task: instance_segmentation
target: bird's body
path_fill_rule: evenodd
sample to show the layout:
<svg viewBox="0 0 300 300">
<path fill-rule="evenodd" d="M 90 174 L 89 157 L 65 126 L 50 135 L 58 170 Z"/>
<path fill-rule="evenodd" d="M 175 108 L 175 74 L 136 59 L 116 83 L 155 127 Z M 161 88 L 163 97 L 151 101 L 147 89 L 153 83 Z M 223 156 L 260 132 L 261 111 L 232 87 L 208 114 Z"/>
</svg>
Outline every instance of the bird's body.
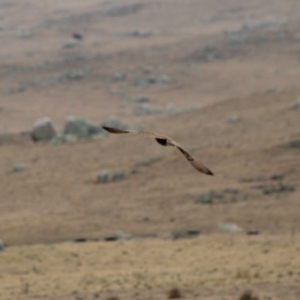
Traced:
<svg viewBox="0 0 300 300">
<path fill-rule="evenodd" d="M 105 126 L 103 126 L 104 129 L 111 133 L 120 134 L 129 133 L 141 135 L 151 137 L 155 139 L 160 145 L 165 146 L 173 146 L 177 148 L 186 158 L 196 170 L 205 174 L 209 175 L 213 175 L 213 173 L 199 161 L 195 159 L 180 145 L 177 142 L 165 135 L 149 131 L 124 130 Z"/>
</svg>

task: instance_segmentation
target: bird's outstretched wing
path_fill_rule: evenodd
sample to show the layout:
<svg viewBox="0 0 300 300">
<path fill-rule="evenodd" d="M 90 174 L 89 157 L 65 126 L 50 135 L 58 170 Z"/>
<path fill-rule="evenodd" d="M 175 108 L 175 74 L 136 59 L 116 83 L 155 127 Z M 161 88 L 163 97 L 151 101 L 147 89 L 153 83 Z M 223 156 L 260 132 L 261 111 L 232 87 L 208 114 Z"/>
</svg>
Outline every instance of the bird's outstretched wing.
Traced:
<svg viewBox="0 0 300 300">
<path fill-rule="evenodd" d="M 200 172 L 201 172 L 208 175 L 214 175 L 212 172 L 199 161 L 194 158 L 189 152 L 185 150 L 182 146 L 172 139 L 165 135 L 164 135 L 149 131 L 124 130 L 122 129 L 115 128 L 104 126 L 103 127 L 104 129 L 111 133 L 120 134 L 129 133 L 141 135 L 151 137 L 155 139 L 158 143 L 164 146 L 173 146 L 177 148 L 186 158 L 194 168 Z"/>
</svg>

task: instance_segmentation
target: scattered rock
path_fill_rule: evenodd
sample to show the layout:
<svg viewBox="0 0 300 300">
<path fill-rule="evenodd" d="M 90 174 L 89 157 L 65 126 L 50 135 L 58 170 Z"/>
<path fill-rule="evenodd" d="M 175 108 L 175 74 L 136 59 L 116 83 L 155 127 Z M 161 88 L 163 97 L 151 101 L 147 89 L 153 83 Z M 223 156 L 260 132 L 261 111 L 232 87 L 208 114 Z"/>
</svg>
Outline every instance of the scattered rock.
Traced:
<svg viewBox="0 0 300 300">
<path fill-rule="evenodd" d="M 151 30 L 145 29 L 136 29 L 132 31 L 133 32 L 128 33 L 128 35 L 133 37 L 140 38 L 147 38 L 151 36 L 152 36 L 153 32 Z"/>
<path fill-rule="evenodd" d="M 148 79 L 148 83 L 153 84 L 165 84 L 170 82 L 170 79 L 168 75 L 164 74 L 154 77 L 149 77 Z"/>
<path fill-rule="evenodd" d="M 0 251 L 4 250 L 5 246 L 4 242 L 0 239 Z"/>
<path fill-rule="evenodd" d="M 102 170 L 98 172 L 97 177 L 97 183 L 105 183 L 110 182 L 112 178 L 112 173 L 107 170 Z"/>
<path fill-rule="evenodd" d="M 112 81 L 117 82 L 125 81 L 126 77 L 126 73 L 116 72 L 111 76 Z"/>
<path fill-rule="evenodd" d="M 99 137 L 107 135 L 106 131 L 101 127 L 103 126 L 94 123 L 85 119 L 74 116 L 69 116 L 66 121 L 65 123 L 64 130 L 64 135 L 69 135 L 74 136 L 77 138 L 90 138 L 95 136 Z"/>
<path fill-rule="evenodd" d="M 133 108 L 133 113 L 137 116 L 143 116 L 157 114 L 163 113 L 170 114 L 175 114 L 185 112 L 196 109 L 198 108 L 195 106 L 186 107 L 182 108 L 177 107 L 170 103 L 167 106 L 163 107 L 156 106 L 154 107 L 146 103 L 138 103 L 134 109 Z"/>
<path fill-rule="evenodd" d="M 247 231 L 247 235 L 257 235 L 261 233 L 257 230 L 253 229 L 254 230 L 249 230 Z"/>
<path fill-rule="evenodd" d="M 262 177 L 245 177 L 247 178 L 243 178 L 239 181 L 243 182 L 248 183 L 254 182 L 258 182 L 265 181 L 266 179 Z"/>
<path fill-rule="evenodd" d="M 226 123 L 231 124 L 237 123 L 241 121 L 241 118 L 238 116 L 234 116 L 232 117 L 227 119 L 226 122 Z"/>
<path fill-rule="evenodd" d="M 210 190 L 204 193 L 194 197 L 194 203 L 201 204 L 211 204 L 213 203 L 214 193 L 214 192 Z"/>
<path fill-rule="evenodd" d="M 114 7 L 103 12 L 103 15 L 114 17 L 119 16 L 123 16 L 136 13 L 143 9 L 145 5 L 142 3 L 134 3 L 136 4 L 131 4 L 118 7 Z"/>
<path fill-rule="evenodd" d="M 295 41 L 296 40 L 300 40 L 300 33 L 296 33 L 294 36 Z"/>
<path fill-rule="evenodd" d="M 290 147 L 295 148 L 300 148 L 300 140 L 294 140 L 296 141 L 291 141 L 289 144 Z"/>
<path fill-rule="evenodd" d="M 63 77 L 65 77 L 65 79 L 70 80 L 76 80 L 81 79 L 85 77 L 87 73 L 87 70 L 85 69 L 81 69 L 79 70 L 71 70 L 63 74 Z"/>
<path fill-rule="evenodd" d="M 125 179 L 125 175 L 123 172 L 115 173 L 111 173 L 110 171 L 103 169 L 105 170 L 100 170 L 97 175 L 97 183 L 102 183 L 100 184 L 111 182 L 117 182 L 122 180 Z"/>
<path fill-rule="evenodd" d="M 281 180 L 285 177 L 284 176 L 282 173 L 278 172 L 277 172 L 272 175 L 270 177 L 271 180 Z"/>
<path fill-rule="evenodd" d="M 57 14 L 61 14 L 67 12 L 67 9 L 63 7 L 56 7 L 53 9 L 53 13 Z"/>
<path fill-rule="evenodd" d="M 153 72 L 153 67 L 151 66 L 144 66 L 143 71 L 145 74 L 149 74 Z"/>
<path fill-rule="evenodd" d="M 133 112 L 136 116 L 147 115 L 157 114 L 165 112 L 163 108 L 153 108 L 147 104 L 145 103 L 140 103 L 134 108 Z"/>
<path fill-rule="evenodd" d="M 33 32 L 30 30 L 21 30 L 20 32 L 19 30 L 18 37 L 21 38 L 31 38 L 33 36 Z"/>
<path fill-rule="evenodd" d="M 59 146 L 65 143 L 66 141 L 67 143 L 67 137 L 61 133 L 58 133 L 51 139 L 50 144 L 53 146 Z"/>
<path fill-rule="evenodd" d="M 73 37 L 70 38 L 66 41 L 63 43 L 62 48 L 65 49 L 70 49 L 75 47 L 78 46 L 78 45 L 80 42 L 81 41 Z"/>
<path fill-rule="evenodd" d="M 132 79 L 132 84 L 133 82 L 134 86 L 141 88 L 145 87 L 145 85 L 146 87 L 148 83 L 147 79 L 141 76 L 137 75 L 138 76 L 134 76 Z"/>
<path fill-rule="evenodd" d="M 243 195 L 239 193 L 239 190 L 230 188 L 229 188 L 218 191 L 209 190 L 199 195 L 194 196 L 194 203 L 199 204 L 213 204 L 215 199 L 217 199 L 223 203 L 228 203 L 235 202 L 239 200 L 243 200 L 247 199 L 248 195 L 245 194 Z"/>
<path fill-rule="evenodd" d="M 226 232 L 231 232 L 236 233 L 241 232 L 244 230 L 241 227 L 234 223 L 221 223 L 219 224 L 218 224 L 217 228 L 219 231 Z"/>
<path fill-rule="evenodd" d="M 49 117 L 45 117 L 40 119 L 39 119 L 34 123 L 33 128 L 31 134 L 32 139 L 37 142 L 40 141 L 48 141 L 52 139 L 56 134 L 56 132 Z"/>
<path fill-rule="evenodd" d="M 86 242 L 89 240 L 86 238 L 77 238 L 73 240 L 75 241 L 73 242 L 80 243 Z"/>
<path fill-rule="evenodd" d="M 289 183 L 281 183 L 281 181 L 278 185 L 260 186 L 257 187 L 261 189 L 262 189 L 264 194 L 268 195 L 269 194 L 277 193 L 288 192 L 293 192 L 295 189 L 294 185 Z"/>
<path fill-rule="evenodd" d="M 11 171 L 13 173 L 23 172 L 26 168 L 24 164 L 20 163 L 18 164 L 16 164 Z"/>
<path fill-rule="evenodd" d="M 129 127 L 117 118 L 113 116 L 111 116 L 102 123 L 103 126 L 113 127 L 121 129 L 126 129 Z"/>
<path fill-rule="evenodd" d="M 300 109 L 300 98 L 296 99 L 296 101 L 288 108 L 291 110 L 295 110 Z"/>
<path fill-rule="evenodd" d="M 121 181 L 121 180 L 125 179 L 125 174 L 122 172 L 118 173 L 113 174 L 112 179 L 112 181 L 117 182 L 117 181 Z"/>
<path fill-rule="evenodd" d="M 13 6 L 15 4 L 11 1 L 7 0 L 1 0 L 0 3 L 0 8 L 4 8 Z"/>
<path fill-rule="evenodd" d="M 180 229 L 178 230 L 174 230 L 172 233 L 172 238 L 175 239 L 189 238 L 194 237 L 200 234 L 200 231 L 198 230 L 186 230 Z"/>
<path fill-rule="evenodd" d="M 107 241 L 112 241 L 123 240 L 127 240 L 132 239 L 132 236 L 121 231 L 118 231 L 113 234 L 113 235 L 105 237 L 104 240 Z"/>
<path fill-rule="evenodd" d="M 146 103 L 150 102 L 150 99 L 147 97 L 140 97 L 134 100 L 134 101 L 138 103 Z"/>
<path fill-rule="evenodd" d="M 72 34 L 72 38 L 79 40 L 82 40 L 83 39 L 83 35 L 79 33 L 76 33 L 76 32 Z"/>
</svg>

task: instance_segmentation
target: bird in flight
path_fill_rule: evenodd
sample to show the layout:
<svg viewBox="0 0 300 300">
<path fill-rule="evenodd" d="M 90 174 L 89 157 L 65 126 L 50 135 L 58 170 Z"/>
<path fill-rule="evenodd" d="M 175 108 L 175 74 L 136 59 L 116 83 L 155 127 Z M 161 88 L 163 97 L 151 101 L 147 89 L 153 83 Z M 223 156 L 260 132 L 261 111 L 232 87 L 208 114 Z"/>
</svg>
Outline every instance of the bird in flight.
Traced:
<svg viewBox="0 0 300 300">
<path fill-rule="evenodd" d="M 214 175 L 212 172 L 199 161 L 197 160 L 180 145 L 177 142 L 165 135 L 160 134 L 149 131 L 124 130 L 105 126 L 102 126 L 105 130 L 111 133 L 120 134 L 130 133 L 135 134 L 151 137 L 155 139 L 160 145 L 165 146 L 173 146 L 177 148 L 186 158 L 195 169 L 202 173 L 209 175 Z"/>
</svg>

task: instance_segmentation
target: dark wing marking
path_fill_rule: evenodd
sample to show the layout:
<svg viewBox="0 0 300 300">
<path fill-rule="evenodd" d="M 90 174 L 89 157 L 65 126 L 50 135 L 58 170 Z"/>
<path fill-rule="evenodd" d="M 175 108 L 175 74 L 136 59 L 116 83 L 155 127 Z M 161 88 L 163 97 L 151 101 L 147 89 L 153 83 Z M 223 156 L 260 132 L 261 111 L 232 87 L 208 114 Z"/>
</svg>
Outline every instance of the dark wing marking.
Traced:
<svg viewBox="0 0 300 300">
<path fill-rule="evenodd" d="M 167 146 L 167 139 L 157 138 L 154 139 L 159 143 L 159 144 L 163 146 Z"/>
</svg>

